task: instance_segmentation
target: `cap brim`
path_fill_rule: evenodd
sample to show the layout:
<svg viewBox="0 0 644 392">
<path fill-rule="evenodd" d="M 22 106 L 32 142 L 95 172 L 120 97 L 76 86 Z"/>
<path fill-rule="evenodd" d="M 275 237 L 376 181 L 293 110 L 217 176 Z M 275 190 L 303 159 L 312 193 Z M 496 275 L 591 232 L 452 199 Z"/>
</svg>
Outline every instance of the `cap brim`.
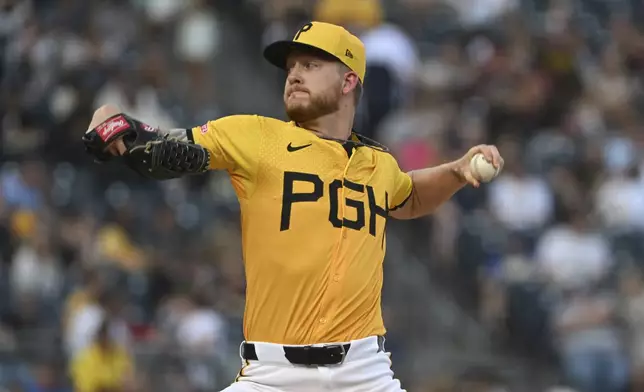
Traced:
<svg viewBox="0 0 644 392">
<path fill-rule="evenodd" d="M 264 57 L 268 62 L 281 69 L 286 69 L 286 64 L 289 54 L 296 50 L 299 51 L 311 52 L 321 56 L 332 58 L 339 61 L 335 56 L 315 46 L 293 41 L 278 41 L 269 45 L 265 48 L 263 53 Z"/>
</svg>

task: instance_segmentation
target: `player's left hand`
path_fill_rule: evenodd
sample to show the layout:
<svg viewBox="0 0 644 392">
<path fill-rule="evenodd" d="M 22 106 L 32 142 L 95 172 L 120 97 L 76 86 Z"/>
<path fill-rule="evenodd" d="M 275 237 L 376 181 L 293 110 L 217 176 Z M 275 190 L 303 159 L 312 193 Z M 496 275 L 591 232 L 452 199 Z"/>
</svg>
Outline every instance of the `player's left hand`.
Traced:
<svg viewBox="0 0 644 392">
<path fill-rule="evenodd" d="M 478 145 L 473 147 L 461 158 L 455 162 L 456 166 L 454 170 L 456 174 L 461 180 L 463 182 L 471 185 L 477 188 L 480 186 L 480 182 L 475 177 L 472 171 L 470 164 L 471 159 L 477 154 L 482 154 L 488 162 L 491 162 L 495 168 L 499 169 L 499 173 L 503 169 L 504 161 L 495 145 Z"/>
</svg>

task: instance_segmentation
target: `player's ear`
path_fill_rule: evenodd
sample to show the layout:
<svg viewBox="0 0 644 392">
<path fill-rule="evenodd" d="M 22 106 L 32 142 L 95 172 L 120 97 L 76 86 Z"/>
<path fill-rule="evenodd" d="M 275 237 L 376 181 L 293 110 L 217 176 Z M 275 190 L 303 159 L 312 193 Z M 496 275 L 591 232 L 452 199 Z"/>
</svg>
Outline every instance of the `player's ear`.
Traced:
<svg viewBox="0 0 644 392">
<path fill-rule="evenodd" d="M 354 72 L 348 72 L 344 74 L 343 90 L 343 94 L 348 94 L 352 92 L 357 86 L 359 82 L 359 80 L 358 75 Z"/>
</svg>

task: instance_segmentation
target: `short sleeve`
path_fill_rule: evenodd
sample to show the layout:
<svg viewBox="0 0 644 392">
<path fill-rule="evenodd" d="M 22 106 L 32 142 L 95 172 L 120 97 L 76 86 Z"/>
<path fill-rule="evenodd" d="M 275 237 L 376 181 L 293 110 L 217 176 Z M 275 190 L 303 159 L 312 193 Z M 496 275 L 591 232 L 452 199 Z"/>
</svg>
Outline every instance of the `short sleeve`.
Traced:
<svg viewBox="0 0 644 392">
<path fill-rule="evenodd" d="M 391 197 L 389 209 L 392 211 L 402 207 L 408 200 L 411 196 L 413 185 L 410 175 L 402 171 L 395 159 L 391 156 L 391 169 L 393 180 L 393 188 L 391 192 Z"/>
<path fill-rule="evenodd" d="M 259 116 L 253 115 L 235 115 L 221 118 L 207 123 L 199 127 L 192 128 L 192 137 L 195 143 L 201 145 L 212 153 L 210 169 L 224 169 L 233 174 L 239 175 L 251 181 L 255 176 L 259 165 L 259 148 L 261 141 L 262 124 Z"/>
</svg>

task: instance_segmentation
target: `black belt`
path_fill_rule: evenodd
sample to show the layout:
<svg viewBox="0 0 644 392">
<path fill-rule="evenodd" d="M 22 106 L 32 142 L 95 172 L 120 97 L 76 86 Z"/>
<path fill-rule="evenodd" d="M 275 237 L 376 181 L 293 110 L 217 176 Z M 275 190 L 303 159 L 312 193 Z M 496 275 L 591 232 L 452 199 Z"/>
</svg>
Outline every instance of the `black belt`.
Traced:
<svg viewBox="0 0 644 392">
<path fill-rule="evenodd" d="M 351 346 L 350 342 L 349 344 L 320 346 L 283 346 L 286 359 L 292 364 L 309 366 L 313 365 L 317 366 L 334 365 L 341 364 L 344 360 Z M 241 349 L 241 355 L 244 360 L 258 360 L 255 344 L 243 342 Z M 384 351 L 384 337 L 378 335 L 378 351 Z"/>
</svg>

